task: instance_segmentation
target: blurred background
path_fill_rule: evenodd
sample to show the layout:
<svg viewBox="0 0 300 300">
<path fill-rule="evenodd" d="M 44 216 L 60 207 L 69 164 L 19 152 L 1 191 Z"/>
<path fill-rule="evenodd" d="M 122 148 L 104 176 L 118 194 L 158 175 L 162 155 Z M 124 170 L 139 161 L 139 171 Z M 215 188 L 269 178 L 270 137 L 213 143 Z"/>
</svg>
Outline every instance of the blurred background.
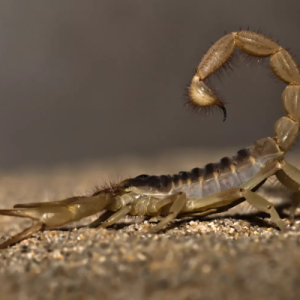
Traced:
<svg viewBox="0 0 300 300">
<path fill-rule="evenodd" d="M 232 74 L 223 74 L 221 81 L 215 81 L 217 87 L 228 104 L 228 120 L 223 124 L 221 113 L 216 113 L 209 117 L 199 116 L 184 108 L 184 93 L 202 56 L 214 42 L 226 33 L 240 29 L 260 30 L 266 34 L 271 34 L 283 47 L 291 48 L 292 54 L 300 54 L 300 0 L 205 1 L 197 0 L 182 1 L 176 0 L 112 0 L 108 1 L 76 0 L 28 1 L 0 0 L 0 166 L 1 170 L 75 164 L 124 157 L 152 159 L 161 153 L 170 154 L 180 151 L 199 151 L 199 156 L 204 152 L 217 150 L 226 155 L 234 154 L 227 149 L 237 150 L 250 144 L 257 139 L 273 135 L 273 123 L 284 114 L 280 98 L 285 85 L 273 78 L 267 61 L 249 65 L 240 61 Z M 300 149 L 297 145 L 294 154 Z"/>
</svg>

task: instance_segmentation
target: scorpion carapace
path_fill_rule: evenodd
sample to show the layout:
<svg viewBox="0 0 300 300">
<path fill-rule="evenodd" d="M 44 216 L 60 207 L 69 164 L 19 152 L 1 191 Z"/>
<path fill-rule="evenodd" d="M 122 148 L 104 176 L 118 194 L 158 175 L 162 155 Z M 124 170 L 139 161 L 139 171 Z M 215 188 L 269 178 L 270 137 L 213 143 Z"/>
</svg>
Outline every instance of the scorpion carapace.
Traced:
<svg viewBox="0 0 300 300">
<path fill-rule="evenodd" d="M 188 90 L 189 100 L 192 105 L 199 108 L 215 106 L 220 107 L 226 116 L 226 110 L 224 104 L 218 97 L 205 83 L 206 79 L 225 64 L 232 54 L 236 46 L 249 56 L 265 57 L 270 56 L 271 67 L 276 76 L 288 84 L 282 95 L 282 101 L 287 115 L 277 121 L 274 128 L 275 134 L 273 138 L 269 137 L 256 141 L 252 146 L 240 151 L 232 158 L 224 157 L 219 163 L 209 164 L 202 168 L 195 168 L 189 172 L 181 172 L 175 175 L 151 176 L 143 174 L 107 188 L 97 191 L 92 196 L 72 197 L 64 200 L 42 203 L 16 204 L 13 209 L 0 210 L 0 214 L 29 218 L 33 219 L 33 225 L 29 228 L 1 244 L 0 248 L 5 248 L 18 242 L 28 237 L 39 230 L 63 225 L 100 212 L 105 211 L 98 219 L 88 226 L 93 227 L 108 227 L 127 215 L 152 216 L 165 216 L 159 223 L 151 228 L 151 232 L 155 232 L 161 229 L 176 217 L 195 216 L 202 216 L 227 210 L 231 207 L 245 201 L 261 211 L 270 214 L 271 221 L 283 231 L 284 225 L 272 203 L 254 192 L 270 176 L 275 175 L 282 184 L 293 192 L 293 203 L 291 213 L 292 219 L 300 200 L 300 170 L 291 165 L 284 160 L 284 156 L 294 142 L 298 134 L 300 118 L 300 74 L 297 65 L 287 50 L 282 48 L 278 43 L 260 34 L 248 31 L 241 31 L 228 34 L 216 42 L 203 57 L 196 71 Z"/>
</svg>

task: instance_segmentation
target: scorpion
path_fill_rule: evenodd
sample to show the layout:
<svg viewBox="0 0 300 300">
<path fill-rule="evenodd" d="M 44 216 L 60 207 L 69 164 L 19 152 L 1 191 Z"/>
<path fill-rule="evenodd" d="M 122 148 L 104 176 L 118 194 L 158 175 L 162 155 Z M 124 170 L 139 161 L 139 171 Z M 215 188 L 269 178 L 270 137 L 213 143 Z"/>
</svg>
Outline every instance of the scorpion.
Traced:
<svg viewBox="0 0 300 300">
<path fill-rule="evenodd" d="M 164 175 L 158 176 L 140 175 L 134 178 L 130 178 L 96 191 L 92 195 L 71 197 L 64 200 L 40 203 L 17 204 L 11 209 L 0 209 L 0 214 L 33 219 L 30 227 L 0 244 L 0 249 L 4 249 L 29 237 L 40 230 L 57 227 L 76 221 L 103 211 L 99 218 L 90 224 L 90 228 L 100 227 L 104 228 L 112 225 L 127 215 L 152 217 L 159 216 L 164 217 L 159 223 L 150 228 L 150 233 L 160 232 L 172 219 L 185 217 L 202 216 L 222 212 L 245 201 L 260 211 L 270 215 L 270 220 L 282 231 L 287 229 L 273 204 L 255 192 L 271 176 L 275 175 L 284 186 L 293 193 L 290 218 L 294 219 L 295 213 L 300 201 L 300 170 L 286 161 L 284 157 L 295 141 L 299 132 L 300 116 L 300 73 L 297 65 L 289 52 L 272 39 L 256 32 L 242 30 L 225 35 L 213 44 L 203 57 L 187 90 L 188 101 L 195 109 L 202 109 L 216 107 L 221 109 L 226 120 L 226 109 L 224 104 L 206 81 L 210 75 L 221 69 L 233 56 L 235 50 L 240 49 L 241 53 L 256 57 L 270 57 L 271 68 L 276 76 L 288 85 L 282 93 L 282 101 L 286 114 L 275 123 L 274 130 L 274 137 L 269 137 L 258 140 L 248 147 L 239 151 L 233 157 L 224 157 L 217 163 L 211 163 L 202 168 L 195 168 L 188 172 L 180 172 L 174 175 Z"/>
</svg>

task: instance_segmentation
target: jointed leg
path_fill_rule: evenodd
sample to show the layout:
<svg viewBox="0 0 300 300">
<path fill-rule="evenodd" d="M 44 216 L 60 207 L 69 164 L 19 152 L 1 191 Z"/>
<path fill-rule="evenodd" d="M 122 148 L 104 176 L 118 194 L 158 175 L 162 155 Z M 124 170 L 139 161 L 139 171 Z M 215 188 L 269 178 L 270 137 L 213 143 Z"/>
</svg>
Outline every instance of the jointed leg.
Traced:
<svg viewBox="0 0 300 300">
<path fill-rule="evenodd" d="M 13 245 L 29 237 L 33 234 L 39 231 L 43 228 L 44 224 L 42 223 L 37 223 L 35 224 L 18 234 L 7 240 L 1 244 L 0 245 L 0 249 L 3 249 Z"/>
<path fill-rule="evenodd" d="M 153 229 L 153 231 L 158 231 L 164 226 L 171 220 L 175 218 L 185 204 L 186 200 L 185 194 L 181 193 L 177 193 L 162 199 L 151 198 L 153 199 L 149 204 L 147 208 L 147 212 L 154 215 L 158 214 L 162 208 L 166 207 L 171 204 L 171 206 L 168 210 L 168 216 L 164 219 L 156 226 Z M 128 205 L 115 212 L 111 211 L 107 211 L 103 214 L 96 220 L 89 225 L 90 228 L 101 227 L 105 228 L 112 225 L 127 215 L 135 204 L 134 202 L 132 205 Z"/>
<path fill-rule="evenodd" d="M 248 189 L 251 190 L 257 186 L 266 179 L 273 175 L 282 168 L 282 164 L 276 161 L 274 161 L 268 164 L 263 168 L 255 175 L 251 178 L 242 184 L 241 183 L 240 188 Z"/>
<path fill-rule="evenodd" d="M 224 211 L 233 206 L 243 201 L 244 197 L 248 202 L 261 211 L 269 213 L 273 222 L 283 231 L 284 226 L 273 205 L 265 199 L 250 190 L 255 187 L 264 180 L 280 170 L 281 166 L 276 160 L 267 165 L 258 173 L 242 185 L 242 188 L 236 188 L 227 190 L 195 200 L 187 199 L 185 194 L 179 193 L 158 201 L 155 206 L 158 206 L 160 202 L 164 201 L 164 205 L 173 202 L 172 206 L 170 207 L 168 216 L 163 219 L 159 224 L 152 228 L 151 232 L 156 232 L 162 228 L 171 220 L 175 218 L 179 214 L 182 216 L 206 215 L 217 212 Z"/>
<path fill-rule="evenodd" d="M 233 203 L 235 204 L 222 207 L 215 208 L 209 209 L 205 211 L 200 212 L 188 213 L 181 214 L 177 217 L 179 218 L 192 217 L 204 217 L 212 214 L 216 214 L 221 213 L 227 211 L 234 206 L 238 204 L 239 203 L 235 202 Z M 241 202 L 245 201 L 243 200 L 245 199 L 241 199 Z"/>
<path fill-rule="evenodd" d="M 271 221 L 275 223 L 281 230 L 284 230 L 284 225 L 277 212 L 273 204 L 259 195 L 255 193 L 250 190 L 239 188 L 234 188 L 211 195 L 199 199 L 193 200 L 189 200 L 189 205 L 183 208 L 183 212 L 194 212 L 205 211 L 213 209 L 217 209 L 230 206 L 232 204 L 236 204 L 240 202 L 243 198 L 250 204 L 259 210 L 266 213 L 270 214 Z"/>
<path fill-rule="evenodd" d="M 270 218 L 272 222 L 276 224 L 280 229 L 282 231 L 284 231 L 285 227 L 283 222 L 279 216 L 273 204 L 271 203 L 267 200 L 256 193 L 249 190 L 245 190 L 245 196 L 244 196 L 247 202 L 260 211 L 270 214 Z"/>
<path fill-rule="evenodd" d="M 232 206 L 241 202 L 242 197 L 247 201 L 253 206 L 259 210 L 270 214 L 271 219 L 281 230 L 285 229 L 283 223 L 274 207 L 274 205 L 259 195 L 251 191 L 256 186 L 267 178 L 280 171 L 282 167 L 282 164 L 277 162 L 278 161 L 274 161 L 266 165 L 263 169 L 250 179 L 241 185 L 241 187 L 227 190 L 195 200 L 190 200 L 187 205 L 183 208 L 182 213 L 190 213 L 202 211 L 204 212 L 211 209 L 219 209 Z"/>
<path fill-rule="evenodd" d="M 171 202 L 172 204 L 168 211 L 168 215 L 149 231 L 152 233 L 156 232 L 160 230 L 172 220 L 176 218 L 186 204 L 187 200 L 185 193 L 179 192 L 181 193 L 174 194 L 164 199 L 158 201 L 157 207 L 158 205 L 159 207 L 159 202 L 165 201 L 165 204 L 167 199 L 167 202 Z"/>
<path fill-rule="evenodd" d="M 102 223 L 114 214 L 115 214 L 115 211 L 113 211 L 107 210 L 107 211 L 100 215 L 99 218 L 94 221 L 87 226 L 90 228 L 95 228 L 99 227 Z"/>
<path fill-rule="evenodd" d="M 192 217 L 204 217 L 210 214 L 219 213 L 219 212 L 227 210 L 227 208 L 223 210 L 215 208 L 211 209 L 210 209 L 206 211 L 200 212 L 189 213 L 181 214 L 177 217 L 179 218 Z"/>
<path fill-rule="evenodd" d="M 132 208 L 132 205 L 128 205 L 123 207 L 122 208 L 110 216 L 107 220 L 102 223 L 99 227 L 105 228 L 114 224 L 118 221 L 120 220 L 128 214 Z"/>
<path fill-rule="evenodd" d="M 279 181 L 286 187 L 290 190 L 295 192 L 292 199 L 291 214 L 291 220 L 293 221 L 294 219 L 296 210 L 299 205 L 300 201 L 300 170 L 283 160 L 282 165 L 282 169 L 276 173 L 276 176 Z"/>
<path fill-rule="evenodd" d="M 290 211 L 290 218 L 292 223 L 294 222 L 295 218 L 296 211 L 299 206 L 300 202 L 300 192 L 297 192 L 293 194 L 292 199 L 292 203 Z"/>
</svg>

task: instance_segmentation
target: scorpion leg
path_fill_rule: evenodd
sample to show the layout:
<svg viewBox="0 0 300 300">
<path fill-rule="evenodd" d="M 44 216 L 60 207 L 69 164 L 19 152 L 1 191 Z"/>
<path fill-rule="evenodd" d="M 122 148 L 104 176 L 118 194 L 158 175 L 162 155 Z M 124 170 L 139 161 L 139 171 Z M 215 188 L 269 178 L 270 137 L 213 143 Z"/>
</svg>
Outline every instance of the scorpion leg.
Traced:
<svg viewBox="0 0 300 300">
<path fill-rule="evenodd" d="M 105 228 L 114 224 L 118 221 L 124 217 L 129 213 L 132 208 L 132 205 L 130 204 L 123 207 L 119 210 L 110 216 L 107 220 L 102 223 L 99 227 Z"/>
<path fill-rule="evenodd" d="M 231 207 L 224 206 L 226 207 L 215 208 L 207 210 L 208 211 L 198 212 L 182 214 L 179 215 L 178 218 L 193 217 L 204 217 L 211 214 L 220 213 L 228 210 Z"/>
<path fill-rule="evenodd" d="M 164 199 L 161 199 L 164 201 L 169 200 L 173 202 L 171 206 L 168 210 L 168 215 L 155 226 L 150 230 L 151 234 L 160 230 L 172 220 L 176 218 L 179 213 L 180 213 L 187 202 L 186 194 L 182 192 L 178 193 L 174 194 Z"/>
<path fill-rule="evenodd" d="M 194 200 L 189 200 L 186 206 L 183 210 L 183 212 L 197 212 L 202 210 L 205 211 L 209 209 L 217 208 L 221 208 L 225 206 L 230 207 L 231 204 L 235 205 L 241 202 L 245 199 L 247 202 L 260 211 L 270 214 L 271 221 L 275 223 L 281 230 L 284 230 L 284 225 L 277 212 L 273 204 L 259 195 L 252 191 L 247 189 L 241 188 L 235 188 L 223 191 L 218 193 Z"/>
<path fill-rule="evenodd" d="M 181 214 L 177 217 L 179 218 L 183 218 L 188 217 L 200 216 L 203 217 L 208 215 L 211 214 L 219 212 L 217 208 L 212 208 L 214 209 L 210 209 L 206 211 L 200 212 L 189 213 Z"/>
<path fill-rule="evenodd" d="M 151 215 L 158 215 L 162 208 L 172 204 L 171 208 L 167 208 L 167 212 L 169 213 L 169 218 L 166 222 L 170 219 L 170 220 L 176 217 L 176 216 L 180 211 L 186 202 L 184 200 L 182 203 L 177 199 L 184 194 L 180 192 L 167 197 L 162 199 L 152 198 L 148 204 L 147 209 L 146 207 L 147 212 Z M 90 228 L 100 227 L 104 228 L 112 225 L 127 215 L 134 208 L 138 201 L 138 198 L 136 201 L 123 207 L 117 211 L 108 211 L 101 215 L 99 218 L 89 225 Z M 163 223 L 163 225 L 157 224 L 164 227 Z"/>
<path fill-rule="evenodd" d="M 292 204 L 290 210 L 290 218 L 292 223 L 294 223 L 295 219 L 295 217 L 296 211 L 300 203 L 300 192 L 297 192 L 293 194 L 292 199 Z"/>
<path fill-rule="evenodd" d="M 284 225 L 277 212 L 273 204 L 259 195 L 251 191 L 255 187 L 267 178 L 271 176 L 276 173 L 280 172 L 284 164 L 274 161 L 265 166 L 263 169 L 250 179 L 244 183 L 238 188 L 231 189 L 227 190 L 195 200 L 189 200 L 186 205 L 181 212 L 184 213 L 191 213 L 205 211 L 212 209 L 217 209 L 224 208 L 224 206 L 228 208 L 241 202 L 242 202 L 244 198 L 247 202 L 259 210 L 270 214 L 271 221 L 275 223 L 281 230 L 284 230 Z"/>
<path fill-rule="evenodd" d="M 115 211 L 113 211 L 107 210 L 107 211 L 100 215 L 99 218 L 94 221 L 87 226 L 90 228 L 95 228 L 99 227 L 102 223 L 114 214 L 115 214 Z"/>
<path fill-rule="evenodd" d="M 276 174 L 277 179 L 286 187 L 290 190 L 294 192 L 292 199 L 291 214 L 291 220 L 294 221 L 296 210 L 300 202 L 300 170 L 292 165 L 288 163 L 285 161 L 283 161 L 281 170 L 279 170 Z"/>
<path fill-rule="evenodd" d="M 176 193 L 160 201 L 172 201 L 173 203 L 168 212 L 169 213 L 159 224 L 152 228 L 150 232 L 156 232 L 163 228 L 168 222 L 175 218 L 178 214 L 185 215 L 198 213 L 197 214 L 204 215 L 216 212 L 224 211 L 246 199 L 251 205 L 264 212 L 269 213 L 273 222 L 282 230 L 285 228 L 279 216 L 274 207 L 275 206 L 265 199 L 250 190 L 255 187 L 263 181 L 281 169 L 281 163 L 274 161 L 265 166 L 264 168 L 249 180 L 244 183 L 240 188 L 230 189 L 198 199 L 187 199 L 185 193 Z"/>
<path fill-rule="evenodd" d="M 275 223 L 280 230 L 282 231 L 286 230 L 283 222 L 279 216 L 273 204 L 271 203 L 266 199 L 262 197 L 256 193 L 251 191 L 252 190 L 246 190 L 245 192 L 245 196 L 244 196 L 247 202 L 260 211 L 270 214 L 270 218 L 273 223 Z"/>
</svg>

